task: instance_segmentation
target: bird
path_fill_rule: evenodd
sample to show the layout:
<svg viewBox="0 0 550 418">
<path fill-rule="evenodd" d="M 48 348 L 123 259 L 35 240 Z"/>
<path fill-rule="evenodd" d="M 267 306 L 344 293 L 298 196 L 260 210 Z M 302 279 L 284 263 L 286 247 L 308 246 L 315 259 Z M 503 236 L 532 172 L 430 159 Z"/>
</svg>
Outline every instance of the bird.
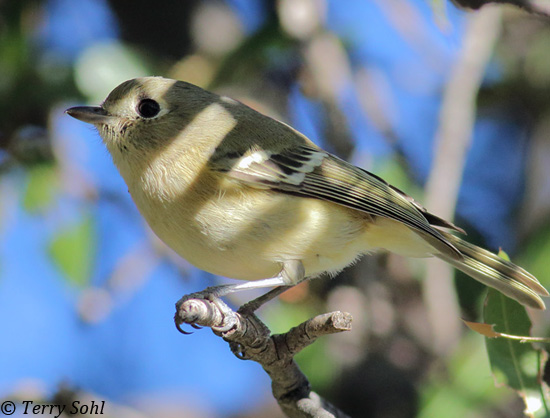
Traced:
<svg viewBox="0 0 550 418">
<path fill-rule="evenodd" d="M 154 232 L 165 244 L 190 263 L 202 270 L 242 281 L 206 289 L 207 293 L 220 297 L 236 291 L 258 288 L 285 288 L 325 273 L 333 276 L 368 253 L 387 251 L 410 257 L 437 257 L 482 283 L 527 306 L 538 309 L 546 309 L 542 297 L 550 295 L 536 278 L 521 267 L 463 239 L 464 230 L 430 212 L 411 197 L 374 174 L 343 160 L 319 147 L 304 135 L 286 124 L 263 114 L 234 99 L 216 94 L 189 83 L 156 76 L 136 78 L 124 82 L 114 89 L 100 106 L 76 106 L 65 110 L 68 115 L 95 126 L 139 211 Z"/>
</svg>

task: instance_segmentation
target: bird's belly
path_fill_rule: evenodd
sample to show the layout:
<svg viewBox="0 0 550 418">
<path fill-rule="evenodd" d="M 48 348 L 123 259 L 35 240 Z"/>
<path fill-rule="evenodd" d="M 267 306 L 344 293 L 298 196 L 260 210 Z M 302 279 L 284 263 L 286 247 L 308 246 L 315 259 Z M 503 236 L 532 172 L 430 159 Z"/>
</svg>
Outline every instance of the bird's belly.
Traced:
<svg viewBox="0 0 550 418">
<path fill-rule="evenodd" d="M 296 197 L 267 191 L 251 189 L 246 194 L 236 193 L 227 193 L 216 199 L 208 199 L 202 204 L 191 207 L 185 202 L 174 202 L 168 205 L 137 205 L 155 233 L 170 247 L 192 264 L 201 269 L 215 274 L 242 280 L 256 280 L 274 276 L 280 272 L 285 260 L 301 260 L 308 276 L 314 276 L 326 271 L 333 273 L 339 271 L 352 262 L 364 251 L 361 236 L 366 224 L 364 216 L 341 206 L 315 199 Z"/>
</svg>

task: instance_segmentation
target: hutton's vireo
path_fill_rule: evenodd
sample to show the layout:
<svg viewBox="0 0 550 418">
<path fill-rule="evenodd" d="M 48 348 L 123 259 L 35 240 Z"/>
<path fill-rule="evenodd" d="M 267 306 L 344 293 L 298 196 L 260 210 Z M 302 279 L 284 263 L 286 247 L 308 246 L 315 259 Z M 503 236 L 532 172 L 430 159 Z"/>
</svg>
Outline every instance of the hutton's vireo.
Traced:
<svg viewBox="0 0 550 418">
<path fill-rule="evenodd" d="M 437 256 L 481 282 L 528 306 L 545 309 L 541 296 L 550 295 L 536 278 L 521 268 L 448 232 L 463 232 L 460 228 L 430 213 L 413 199 L 375 175 L 348 163 L 322 150 L 306 137 L 289 126 L 262 114 L 231 98 L 219 96 L 188 83 L 157 77 L 147 77 L 126 81 L 112 91 L 100 107 L 74 107 L 67 110 L 68 114 L 97 128 L 142 215 L 161 240 L 195 266 L 208 272 L 250 282 L 224 287 L 223 295 L 234 290 L 296 284 L 305 278 L 314 277 L 324 272 L 335 274 L 367 252 L 383 249 L 411 257 Z"/>
</svg>

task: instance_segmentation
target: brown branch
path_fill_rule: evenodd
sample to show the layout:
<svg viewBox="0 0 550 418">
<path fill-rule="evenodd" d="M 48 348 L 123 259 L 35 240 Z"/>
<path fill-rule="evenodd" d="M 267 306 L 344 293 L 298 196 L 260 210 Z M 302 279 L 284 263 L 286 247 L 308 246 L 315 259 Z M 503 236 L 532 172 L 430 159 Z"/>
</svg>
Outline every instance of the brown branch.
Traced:
<svg viewBox="0 0 550 418">
<path fill-rule="evenodd" d="M 247 311 L 246 306 L 235 313 L 220 299 L 184 299 L 176 305 L 175 321 L 178 328 L 184 323 L 196 326 L 206 326 L 212 328 L 213 332 L 228 342 L 233 353 L 240 359 L 251 360 L 260 364 L 272 380 L 272 393 L 284 413 L 290 418 L 322 417 L 343 418 L 348 417 L 311 390 L 307 377 L 303 374 L 294 360 L 294 356 L 306 347 L 315 342 L 318 337 L 344 331 L 350 330 L 352 319 L 351 314 L 338 311 L 317 316 L 308 320 L 284 333 L 272 335 L 269 329 L 253 312 Z"/>
</svg>

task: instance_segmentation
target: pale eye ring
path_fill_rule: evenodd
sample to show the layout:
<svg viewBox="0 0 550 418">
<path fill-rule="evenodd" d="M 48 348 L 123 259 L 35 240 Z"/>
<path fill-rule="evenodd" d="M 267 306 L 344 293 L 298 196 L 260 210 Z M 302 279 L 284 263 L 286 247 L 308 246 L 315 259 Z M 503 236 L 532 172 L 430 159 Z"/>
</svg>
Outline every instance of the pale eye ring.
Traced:
<svg viewBox="0 0 550 418">
<path fill-rule="evenodd" d="M 136 110 L 139 115 L 144 118 L 152 118 L 156 117 L 159 113 L 161 109 L 159 103 L 152 99 L 147 98 L 140 100 L 136 107 Z"/>
</svg>

